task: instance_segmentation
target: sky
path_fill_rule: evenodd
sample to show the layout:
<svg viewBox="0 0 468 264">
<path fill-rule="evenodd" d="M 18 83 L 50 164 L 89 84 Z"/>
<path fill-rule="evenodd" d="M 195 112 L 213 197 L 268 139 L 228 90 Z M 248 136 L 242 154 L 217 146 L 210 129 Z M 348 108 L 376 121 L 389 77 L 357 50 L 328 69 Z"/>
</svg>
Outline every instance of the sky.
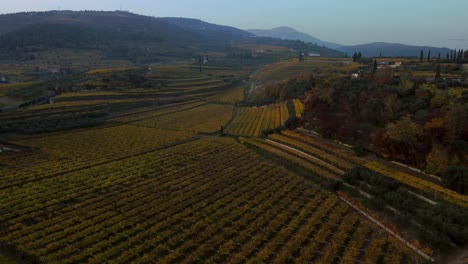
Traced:
<svg viewBox="0 0 468 264">
<path fill-rule="evenodd" d="M 160 17 L 166 16 L 196 18 L 212 23 L 231 26 L 243 29 L 267 29 L 282 26 L 289 26 L 318 38 L 322 40 L 347 45 L 353 45 L 379 41 L 417 45 L 468 49 L 468 0 L 151 0 L 0 0 L 0 14 L 27 11 L 68 10 L 125 10 L 139 14 Z"/>
</svg>

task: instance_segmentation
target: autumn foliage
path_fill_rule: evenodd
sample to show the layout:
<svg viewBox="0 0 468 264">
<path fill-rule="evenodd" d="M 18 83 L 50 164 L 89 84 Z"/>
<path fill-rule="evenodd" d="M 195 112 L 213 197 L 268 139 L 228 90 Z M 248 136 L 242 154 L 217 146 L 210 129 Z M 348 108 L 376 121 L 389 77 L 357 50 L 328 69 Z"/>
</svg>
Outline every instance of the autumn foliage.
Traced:
<svg viewBox="0 0 468 264">
<path fill-rule="evenodd" d="M 405 77 L 395 78 L 388 72 L 379 72 L 374 77 L 365 79 L 338 78 L 334 76 L 314 78 L 315 85 L 305 96 L 304 104 L 306 121 L 311 128 L 316 130 L 325 136 L 347 141 L 354 145 L 361 144 L 385 157 L 416 166 L 430 173 L 440 175 L 447 166 L 468 166 L 467 154 L 460 150 L 460 144 L 466 144 L 468 125 L 466 121 L 466 96 L 468 89 L 462 87 L 441 89 L 442 85 L 431 84 Z"/>
</svg>

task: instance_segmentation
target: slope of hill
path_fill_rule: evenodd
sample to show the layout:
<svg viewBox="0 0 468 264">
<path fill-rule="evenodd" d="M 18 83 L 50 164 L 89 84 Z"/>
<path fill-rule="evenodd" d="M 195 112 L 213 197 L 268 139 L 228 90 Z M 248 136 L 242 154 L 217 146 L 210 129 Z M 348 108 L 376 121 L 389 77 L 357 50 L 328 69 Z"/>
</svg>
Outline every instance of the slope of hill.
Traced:
<svg viewBox="0 0 468 264">
<path fill-rule="evenodd" d="M 198 54 L 211 51 L 224 52 L 233 45 L 242 44 L 278 45 L 290 49 L 319 53 L 326 56 L 341 56 L 340 52 L 301 42 L 268 38 L 257 38 L 253 34 L 236 28 L 208 23 L 197 19 L 179 18 L 158 18 L 117 11 L 113 12 L 93 11 L 51 11 L 47 12 L 34 12 L 0 15 L 0 59 L 27 59 L 35 57 L 35 53 L 56 48 L 89 49 L 99 51 L 103 58 L 122 59 L 145 63 L 158 61 L 162 57 L 192 58 Z"/>
<path fill-rule="evenodd" d="M 451 50 L 447 48 L 443 48 L 424 46 L 414 46 L 397 43 L 374 42 L 360 45 L 348 46 L 344 46 L 337 48 L 339 50 L 343 52 L 350 54 L 357 52 L 361 52 L 363 56 L 368 57 L 379 56 L 380 54 L 383 56 L 403 56 L 418 57 L 422 49 L 426 55 L 430 49 L 432 56 L 437 56 L 440 52 L 442 56 L 446 56 L 444 55 Z"/>
<path fill-rule="evenodd" d="M 252 29 L 246 30 L 249 32 L 257 36 L 277 38 L 289 40 L 299 40 L 308 43 L 316 44 L 320 46 L 324 46 L 333 49 L 335 49 L 341 46 L 340 44 L 323 41 L 317 38 L 306 33 L 300 32 L 290 27 L 283 26 L 275 28 L 266 30 L 262 29 Z"/>
<path fill-rule="evenodd" d="M 184 29 L 201 34 L 208 37 L 213 37 L 214 33 L 229 37 L 234 40 L 238 39 L 242 39 L 247 38 L 255 36 L 254 35 L 246 31 L 238 29 L 233 27 L 214 24 L 202 21 L 203 20 L 188 18 L 164 17 L 157 19 L 165 22 L 176 25 Z M 219 35 L 214 36 L 219 38 Z"/>
<path fill-rule="evenodd" d="M 157 60 L 157 56 L 189 56 L 206 43 L 206 39 L 200 35 L 152 17 L 143 16 L 125 12 L 111 12 L 89 11 L 78 12 L 72 11 L 52 11 L 48 12 L 37 12 L 0 15 L 0 48 L 3 58 L 11 58 L 15 59 L 25 57 L 26 53 L 32 53 L 57 48 L 93 49 L 101 52 L 105 57 L 122 58 L 134 60 L 145 59 L 149 61 Z"/>
<path fill-rule="evenodd" d="M 319 53 L 323 56 L 341 56 L 341 53 L 329 48 L 329 45 L 323 45 L 326 43 L 314 38 L 316 41 L 310 41 L 310 38 L 280 38 L 273 35 L 261 35 L 251 32 L 242 30 L 232 27 L 213 24 L 196 19 L 180 18 L 169 17 L 167 18 L 160 18 L 162 21 L 174 24 L 182 28 L 204 36 L 212 42 L 223 44 L 247 43 L 264 45 L 266 44 L 286 47 L 290 49 Z M 305 34 L 296 31 L 293 29 L 289 29 L 300 34 Z"/>
</svg>

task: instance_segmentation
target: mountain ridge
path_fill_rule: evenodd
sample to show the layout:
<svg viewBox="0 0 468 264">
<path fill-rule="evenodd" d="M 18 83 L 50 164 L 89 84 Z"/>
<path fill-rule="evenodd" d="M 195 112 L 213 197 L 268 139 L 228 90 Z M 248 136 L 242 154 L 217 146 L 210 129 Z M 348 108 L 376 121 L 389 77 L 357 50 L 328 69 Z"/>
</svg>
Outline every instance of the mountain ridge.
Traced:
<svg viewBox="0 0 468 264">
<path fill-rule="evenodd" d="M 426 57 L 429 50 L 433 56 L 438 56 L 438 53 L 441 53 L 441 57 L 445 57 L 446 53 L 450 53 L 451 49 L 444 47 L 421 46 L 413 45 L 409 45 L 400 43 L 378 42 L 373 42 L 356 45 L 349 45 L 336 48 L 340 51 L 347 53 L 350 55 L 356 52 L 361 52 L 362 55 L 366 57 L 387 56 L 394 57 L 398 56 L 411 57 L 419 57 L 421 50 L 422 50 Z"/>
<path fill-rule="evenodd" d="M 22 59 L 35 57 L 34 53 L 54 48 L 94 49 L 99 51 L 106 58 L 118 59 L 127 58 L 136 62 L 154 62 L 163 57 L 191 58 L 198 57 L 200 53 L 213 52 L 226 53 L 231 48 L 241 44 L 276 45 L 283 46 L 295 50 L 302 50 L 320 53 L 324 56 L 342 56 L 341 52 L 301 42 L 268 38 L 258 38 L 246 31 L 232 27 L 209 23 L 198 19 L 184 18 L 161 18 L 146 16 L 120 11 L 47 11 L 45 12 L 28 12 L 0 15 L 0 58 L 7 59 Z"/>
</svg>

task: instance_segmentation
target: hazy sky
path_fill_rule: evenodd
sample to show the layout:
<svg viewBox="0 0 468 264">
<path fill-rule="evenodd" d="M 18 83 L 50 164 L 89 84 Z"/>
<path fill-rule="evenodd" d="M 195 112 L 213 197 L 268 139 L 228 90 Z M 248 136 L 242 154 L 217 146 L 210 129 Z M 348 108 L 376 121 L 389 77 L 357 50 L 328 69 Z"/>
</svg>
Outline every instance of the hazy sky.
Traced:
<svg viewBox="0 0 468 264">
<path fill-rule="evenodd" d="M 198 18 L 208 22 L 237 27 L 242 29 L 257 28 L 264 29 L 282 26 L 290 26 L 296 29 L 310 34 L 323 40 L 345 44 L 359 44 L 376 41 L 397 42 L 406 44 L 439 46 L 468 49 L 468 0 L 152 0 L 0 0 L 0 13 L 7 13 L 23 11 L 66 10 L 116 10 L 121 8 L 134 13 L 160 17 L 168 16 Z"/>
</svg>

